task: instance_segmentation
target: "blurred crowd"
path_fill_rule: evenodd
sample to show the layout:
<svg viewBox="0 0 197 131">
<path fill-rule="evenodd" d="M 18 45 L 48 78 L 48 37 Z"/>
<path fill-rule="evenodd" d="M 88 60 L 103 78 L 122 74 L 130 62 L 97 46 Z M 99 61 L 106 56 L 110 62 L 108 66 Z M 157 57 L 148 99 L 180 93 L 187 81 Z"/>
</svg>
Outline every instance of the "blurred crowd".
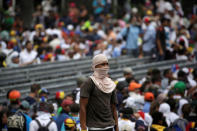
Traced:
<svg viewBox="0 0 197 131">
<path fill-rule="evenodd" d="M 134 5 L 130 0 L 122 1 L 124 5 L 118 15 L 112 14 L 112 1 L 108 0 L 92 0 L 92 12 L 84 5 L 79 5 L 73 2 L 68 3 L 67 12 L 62 15 L 58 12 L 58 6 L 51 0 L 42 0 L 42 2 L 36 6 L 34 13 L 32 15 L 32 22 L 30 27 L 23 27 L 24 23 L 18 14 L 23 10 L 17 8 L 13 10 L 12 6 L 1 14 L 2 20 L 0 30 L 0 50 L 1 54 L 0 65 L 2 67 L 14 67 L 23 66 L 31 64 L 37 64 L 49 61 L 58 61 L 76 59 L 80 59 L 88 56 L 92 56 L 103 52 L 108 58 L 115 58 L 124 55 L 130 55 L 141 58 L 145 56 L 150 56 L 157 61 L 169 59 L 181 59 L 190 60 L 196 57 L 197 45 L 196 35 L 197 33 L 197 18 L 195 14 L 184 14 L 180 0 L 160 0 L 156 1 L 147 0 L 138 5 Z"/>
<path fill-rule="evenodd" d="M 146 76 L 137 81 L 134 75 L 132 69 L 127 67 L 123 69 L 123 77 L 116 80 L 116 88 L 118 121 L 119 131 L 175 131 L 197 131 L 197 68 L 192 69 L 190 68 L 180 68 L 176 65 L 176 69 L 167 69 L 162 72 L 157 69 L 149 69 Z M 42 127 L 37 123 L 41 123 L 41 125 L 47 127 L 49 131 L 80 131 L 80 125 L 79 113 L 80 109 L 79 105 L 80 97 L 80 88 L 83 88 L 83 84 L 88 78 L 84 76 L 79 76 L 76 81 L 76 88 L 70 93 L 62 91 L 58 91 L 54 94 L 46 89 L 37 84 L 33 84 L 30 88 L 30 93 L 26 96 L 22 96 L 20 91 L 14 89 L 7 91 L 7 101 L 0 104 L 0 130 L 5 131 L 13 131 L 11 130 L 20 131 L 37 131 Z"/>
</svg>

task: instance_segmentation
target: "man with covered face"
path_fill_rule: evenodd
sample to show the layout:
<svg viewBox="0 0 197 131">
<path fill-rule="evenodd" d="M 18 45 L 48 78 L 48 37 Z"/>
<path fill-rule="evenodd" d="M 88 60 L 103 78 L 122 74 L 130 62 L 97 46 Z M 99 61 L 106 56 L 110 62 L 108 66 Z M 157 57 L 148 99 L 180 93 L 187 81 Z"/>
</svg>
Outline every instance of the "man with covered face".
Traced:
<svg viewBox="0 0 197 131">
<path fill-rule="evenodd" d="M 92 63 L 92 67 L 94 72 L 86 81 L 81 87 L 80 96 L 80 121 L 82 131 L 86 131 L 88 127 L 88 131 L 98 131 L 102 130 L 103 131 L 112 131 L 115 127 L 115 131 L 118 131 L 118 119 L 116 110 L 116 106 L 115 106 L 117 102 L 116 95 L 115 87 L 116 87 L 115 83 L 108 77 L 109 66 L 107 57 L 106 56 L 102 54 L 97 54 L 93 59 Z"/>
</svg>

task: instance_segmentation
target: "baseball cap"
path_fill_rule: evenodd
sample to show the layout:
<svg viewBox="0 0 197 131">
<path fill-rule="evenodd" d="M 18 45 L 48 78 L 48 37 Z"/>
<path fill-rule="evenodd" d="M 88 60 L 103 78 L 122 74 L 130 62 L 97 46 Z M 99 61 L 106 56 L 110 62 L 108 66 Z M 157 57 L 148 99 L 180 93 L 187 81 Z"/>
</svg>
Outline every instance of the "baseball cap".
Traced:
<svg viewBox="0 0 197 131">
<path fill-rule="evenodd" d="M 186 86 L 184 82 L 180 81 L 176 83 L 173 89 L 174 89 L 176 93 L 184 93 L 184 92 L 186 88 Z"/>
<path fill-rule="evenodd" d="M 145 100 L 152 101 L 154 100 L 154 94 L 150 92 L 146 92 L 144 96 Z"/>
<path fill-rule="evenodd" d="M 135 91 L 133 90 L 141 88 L 142 85 L 138 83 L 134 82 L 131 82 L 128 89 L 130 91 Z"/>
<path fill-rule="evenodd" d="M 133 72 L 133 71 L 130 67 L 127 67 L 123 68 L 123 73 L 126 74 L 132 74 Z"/>
<path fill-rule="evenodd" d="M 41 93 L 50 94 L 46 88 L 41 88 L 38 92 L 38 94 L 43 94 Z"/>
<path fill-rule="evenodd" d="M 9 94 L 9 99 L 11 100 L 15 100 L 20 98 L 21 96 L 20 92 L 17 90 L 12 90 Z"/>
<path fill-rule="evenodd" d="M 150 18 L 148 17 L 147 16 L 144 20 L 145 23 L 149 23 L 150 22 Z"/>
</svg>

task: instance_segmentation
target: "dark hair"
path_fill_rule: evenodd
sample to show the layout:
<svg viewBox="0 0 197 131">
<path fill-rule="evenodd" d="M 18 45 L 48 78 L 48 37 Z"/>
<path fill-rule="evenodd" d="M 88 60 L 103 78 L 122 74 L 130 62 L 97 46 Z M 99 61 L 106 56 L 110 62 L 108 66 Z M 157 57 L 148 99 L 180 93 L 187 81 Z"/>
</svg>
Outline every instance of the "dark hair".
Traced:
<svg viewBox="0 0 197 131">
<path fill-rule="evenodd" d="M 168 19 L 164 17 L 162 18 L 160 19 L 162 20 L 160 20 L 163 25 L 164 22 L 168 22 Z"/>
<path fill-rule="evenodd" d="M 155 68 L 151 70 L 153 71 L 151 72 L 152 76 L 160 76 L 161 72 L 159 69 Z"/>
<path fill-rule="evenodd" d="M 79 109 L 80 110 L 79 104 L 74 103 L 74 105 L 73 103 L 70 107 L 72 113 L 79 113 Z"/>
<path fill-rule="evenodd" d="M 161 124 L 160 121 L 165 119 L 164 118 L 164 117 L 162 113 L 158 111 L 156 111 L 152 113 L 152 116 L 153 120 L 152 124 L 159 124 L 160 125 Z"/>
<path fill-rule="evenodd" d="M 30 43 L 32 42 L 30 41 L 26 41 L 25 43 L 25 47 L 26 46 Z"/>
<path fill-rule="evenodd" d="M 33 84 L 31 87 L 31 92 L 34 93 L 42 88 L 41 87 L 39 84 Z"/>
<path fill-rule="evenodd" d="M 151 83 L 160 82 L 161 81 L 161 77 L 155 76 L 153 76 L 151 80 L 153 82 Z"/>
<path fill-rule="evenodd" d="M 182 70 L 179 71 L 177 76 L 179 77 L 177 78 L 184 78 L 188 75 Z"/>
<path fill-rule="evenodd" d="M 170 69 L 165 69 L 163 73 L 163 76 L 166 76 L 170 71 Z"/>
<path fill-rule="evenodd" d="M 155 112 L 158 107 L 159 109 L 160 104 L 158 103 L 160 102 L 154 101 L 151 103 L 150 110 L 150 115 L 151 115 Z"/>
<path fill-rule="evenodd" d="M 122 117 L 127 119 L 131 119 L 130 118 L 133 113 L 133 109 L 128 107 L 127 108 L 123 108 L 120 112 L 124 114 L 123 115 Z"/>
<path fill-rule="evenodd" d="M 189 117 L 190 111 L 191 113 L 191 108 L 190 104 L 184 104 L 182 108 L 183 117 L 186 118 L 188 115 Z"/>
<path fill-rule="evenodd" d="M 165 101 L 167 102 L 165 103 L 169 104 L 171 112 L 172 111 L 173 112 L 176 108 L 176 101 L 173 99 L 171 98 Z"/>
</svg>

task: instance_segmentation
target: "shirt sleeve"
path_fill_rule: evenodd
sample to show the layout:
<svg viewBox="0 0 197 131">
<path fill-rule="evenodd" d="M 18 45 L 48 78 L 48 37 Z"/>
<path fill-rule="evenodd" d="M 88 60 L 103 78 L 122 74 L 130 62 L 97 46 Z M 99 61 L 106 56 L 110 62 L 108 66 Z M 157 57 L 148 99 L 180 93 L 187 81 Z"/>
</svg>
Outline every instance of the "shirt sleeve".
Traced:
<svg viewBox="0 0 197 131">
<path fill-rule="evenodd" d="M 117 99 L 116 91 L 115 89 L 112 93 L 111 100 L 111 104 L 118 104 Z"/>
<path fill-rule="evenodd" d="M 92 80 L 90 78 L 85 82 L 84 82 L 80 88 L 80 97 L 84 97 L 88 98 L 89 97 L 93 86 L 92 85 Z"/>
</svg>

